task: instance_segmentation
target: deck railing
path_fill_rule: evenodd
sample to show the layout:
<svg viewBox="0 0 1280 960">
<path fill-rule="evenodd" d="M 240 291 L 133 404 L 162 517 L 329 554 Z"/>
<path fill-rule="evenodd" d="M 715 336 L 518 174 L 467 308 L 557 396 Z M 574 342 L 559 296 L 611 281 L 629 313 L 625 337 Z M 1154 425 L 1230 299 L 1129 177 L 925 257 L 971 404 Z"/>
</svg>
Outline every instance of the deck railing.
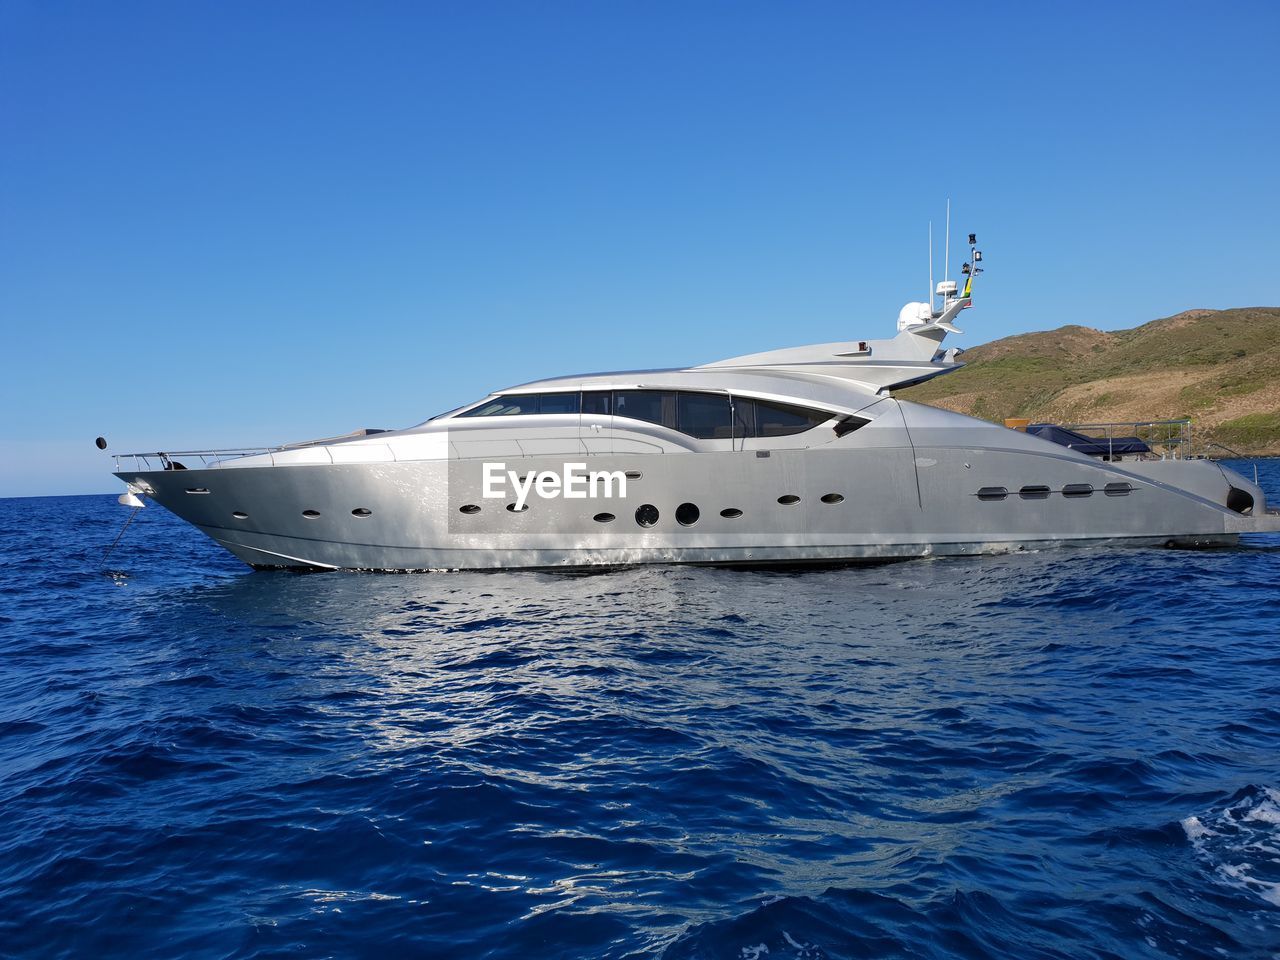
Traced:
<svg viewBox="0 0 1280 960">
<path fill-rule="evenodd" d="M 1192 457 L 1192 424 L 1190 419 L 1099 423 L 1063 424 L 1064 428 L 1082 434 L 1111 447 L 1117 440 L 1135 437 L 1150 447 L 1151 454 L 1145 455 L 1166 459 L 1188 459 Z"/>
<path fill-rule="evenodd" d="M 202 468 L 216 461 L 280 451 L 282 447 L 238 447 L 233 448 L 186 451 L 164 451 L 118 454 L 113 455 L 117 473 L 123 468 L 146 472 L 158 469 L 182 469 L 191 465 L 186 462 L 198 459 Z"/>
</svg>

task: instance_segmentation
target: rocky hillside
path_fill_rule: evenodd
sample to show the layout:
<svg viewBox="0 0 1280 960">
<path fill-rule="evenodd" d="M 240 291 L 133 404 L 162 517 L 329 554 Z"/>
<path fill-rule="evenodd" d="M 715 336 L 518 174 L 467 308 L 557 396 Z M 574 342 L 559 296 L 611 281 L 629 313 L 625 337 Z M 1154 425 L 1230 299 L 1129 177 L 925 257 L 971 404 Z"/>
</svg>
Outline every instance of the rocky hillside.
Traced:
<svg viewBox="0 0 1280 960">
<path fill-rule="evenodd" d="M 993 420 L 1020 417 L 1066 423 L 1192 418 L 1196 440 L 1213 441 L 1249 455 L 1280 455 L 1280 307 L 1260 307 L 1223 310 L 1192 310 L 1131 329 L 1107 332 L 1076 325 L 1000 339 L 965 351 L 963 370 L 897 393 L 901 397 Z"/>
</svg>

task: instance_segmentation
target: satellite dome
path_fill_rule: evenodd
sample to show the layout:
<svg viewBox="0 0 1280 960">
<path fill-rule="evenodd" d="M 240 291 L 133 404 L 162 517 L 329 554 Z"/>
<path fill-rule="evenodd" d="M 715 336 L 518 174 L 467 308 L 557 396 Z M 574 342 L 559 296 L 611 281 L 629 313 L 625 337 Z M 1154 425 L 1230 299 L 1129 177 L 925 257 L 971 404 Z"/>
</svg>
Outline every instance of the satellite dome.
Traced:
<svg viewBox="0 0 1280 960">
<path fill-rule="evenodd" d="M 929 304 L 922 302 L 907 303 L 900 311 L 897 326 L 899 332 L 909 327 L 930 322 L 932 318 L 932 311 Z"/>
</svg>

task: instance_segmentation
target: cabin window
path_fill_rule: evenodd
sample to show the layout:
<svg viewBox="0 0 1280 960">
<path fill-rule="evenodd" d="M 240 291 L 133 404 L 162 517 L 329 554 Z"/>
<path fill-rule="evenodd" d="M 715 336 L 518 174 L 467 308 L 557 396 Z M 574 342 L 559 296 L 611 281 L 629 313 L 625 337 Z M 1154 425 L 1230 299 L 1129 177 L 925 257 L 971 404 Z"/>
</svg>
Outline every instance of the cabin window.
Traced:
<svg viewBox="0 0 1280 960">
<path fill-rule="evenodd" d="M 642 504 L 635 512 L 635 520 L 638 525 L 644 527 L 650 527 L 657 523 L 659 519 L 659 512 L 655 505 L 649 504 Z"/>
<path fill-rule="evenodd" d="M 729 439 L 731 434 L 730 401 L 728 395 L 688 392 L 680 392 L 678 398 L 678 430 L 697 439 Z"/>
<path fill-rule="evenodd" d="M 832 415 L 827 412 L 796 406 L 765 401 L 756 400 L 756 422 L 757 435 L 763 437 L 789 436 L 803 432 L 830 419 Z"/>
<path fill-rule="evenodd" d="M 1050 487 L 1043 485 L 1028 485 L 1021 488 L 1019 494 L 1022 499 L 1047 499 L 1050 493 Z"/>
<path fill-rule="evenodd" d="M 820 498 L 824 504 L 833 505 L 842 503 L 844 499 L 843 495 L 836 493 L 829 493 Z"/>
<path fill-rule="evenodd" d="M 1093 492 L 1093 488 L 1091 484 L 1085 483 L 1078 483 L 1074 484 L 1068 484 L 1063 487 L 1062 492 L 1063 496 L 1069 498 L 1082 498 L 1091 496 Z"/>
<path fill-rule="evenodd" d="M 614 414 L 618 416 L 658 424 L 672 428 L 676 428 L 676 391 L 640 390 L 614 391 Z"/>
<path fill-rule="evenodd" d="M 791 494 L 780 496 L 777 500 L 777 502 L 782 505 L 795 505 L 801 501 L 801 497 Z"/>
<path fill-rule="evenodd" d="M 527 415 L 537 413 L 539 396 L 535 394 L 526 394 L 522 395 L 506 395 L 497 397 L 483 403 L 477 407 L 457 415 L 461 417 L 477 417 Z"/>
<path fill-rule="evenodd" d="M 736 508 L 725 508 L 720 513 L 721 516 L 727 519 L 736 519 L 743 516 L 743 510 Z"/>
<path fill-rule="evenodd" d="M 612 411 L 612 391 L 582 391 L 581 412 L 585 414 L 610 415 Z"/>
<path fill-rule="evenodd" d="M 735 418 L 735 435 L 745 437 L 778 437 L 799 434 L 831 419 L 833 414 L 821 410 L 757 399 L 734 398 Z"/>
<path fill-rule="evenodd" d="M 555 393 L 504 395 L 492 399 L 470 410 L 457 415 L 459 417 L 482 417 L 542 414 L 577 414 L 580 409 L 580 394 L 576 392 L 559 392 Z"/>
<path fill-rule="evenodd" d="M 1131 484 L 1127 482 L 1112 482 L 1106 484 L 1104 488 L 1105 495 L 1110 497 L 1121 496 L 1127 496 L 1133 488 Z"/>
<path fill-rule="evenodd" d="M 988 502 L 1004 500 L 1008 494 L 1006 487 L 982 487 L 977 493 L 978 500 Z"/>
<path fill-rule="evenodd" d="M 632 389 L 500 395 L 456 416 L 461 418 L 553 414 L 613 415 L 661 425 L 700 439 L 716 439 L 789 436 L 802 433 L 835 417 L 831 412 L 796 405 L 735 396 L 731 401 L 727 394 L 696 391 L 655 390 Z M 857 417 L 844 417 L 836 427 L 840 437 L 870 421 Z"/>
<path fill-rule="evenodd" d="M 571 393 L 545 393 L 539 395 L 539 414 L 578 414 L 580 409 L 580 395 L 576 392 Z"/>
</svg>

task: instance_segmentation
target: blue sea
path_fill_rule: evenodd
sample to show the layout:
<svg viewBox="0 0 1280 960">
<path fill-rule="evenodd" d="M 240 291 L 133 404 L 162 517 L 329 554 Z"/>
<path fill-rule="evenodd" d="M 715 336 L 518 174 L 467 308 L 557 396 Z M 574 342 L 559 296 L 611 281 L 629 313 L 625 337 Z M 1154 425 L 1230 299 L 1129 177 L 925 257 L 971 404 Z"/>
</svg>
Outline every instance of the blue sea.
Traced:
<svg viewBox="0 0 1280 960">
<path fill-rule="evenodd" d="M 100 559 L 129 512 L 108 496 L 0 500 L 0 955 L 15 957 L 797 958 L 898 957 L 1275 957 L 1280 955 L 1280 537 L 1212 551 L 1085 549 L 792 572 L 660 567 L 575 575 L 533 572 L 402 575 L 254 573 L 155 505 L 142 510 L 104 566 Z M 1280 461 L 1261 461 L 1263 485 L 1280 496 Z"/>
</svg>

